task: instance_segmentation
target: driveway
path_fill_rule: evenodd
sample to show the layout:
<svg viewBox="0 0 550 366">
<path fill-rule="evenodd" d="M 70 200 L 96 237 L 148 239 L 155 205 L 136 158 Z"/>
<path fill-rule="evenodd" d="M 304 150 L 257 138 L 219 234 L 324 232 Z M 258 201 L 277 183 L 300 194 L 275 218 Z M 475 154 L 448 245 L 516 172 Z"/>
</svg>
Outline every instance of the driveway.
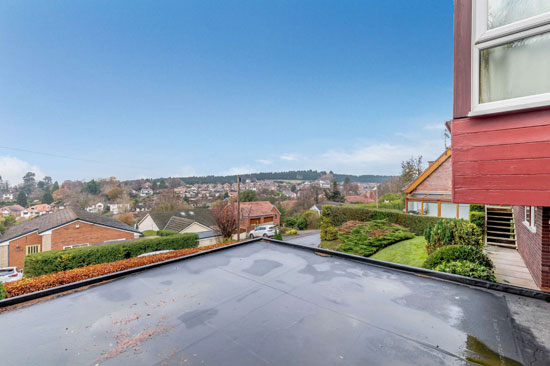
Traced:
<svg viewBox="0 0 550 366">
<path fill-rule="evenodd" d="M 320 230 L 311 230 L 298 235 L 284 235 L 283 238 L 284 241 L 292 243 L 306 246 L 316 248 L 318 247 L 321 241 L 320 238 Z"/>
</svg>

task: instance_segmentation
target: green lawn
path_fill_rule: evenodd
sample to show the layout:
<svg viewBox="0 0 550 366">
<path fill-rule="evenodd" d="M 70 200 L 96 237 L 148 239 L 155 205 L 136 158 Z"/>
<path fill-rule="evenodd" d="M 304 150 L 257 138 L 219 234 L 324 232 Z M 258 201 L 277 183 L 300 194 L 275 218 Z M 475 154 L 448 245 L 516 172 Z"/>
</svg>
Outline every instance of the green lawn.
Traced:
<svg viewBox="0 0 550 366">
<path fill-rule="evenodd" d="M 370 258 L 396 263 L 419 267 L 421 267 L 427 257 L 426 242 L 424 236 L 417 236 L 411 239 L 402 241 L 387 247 L 374 254 Z"/>
</svg>

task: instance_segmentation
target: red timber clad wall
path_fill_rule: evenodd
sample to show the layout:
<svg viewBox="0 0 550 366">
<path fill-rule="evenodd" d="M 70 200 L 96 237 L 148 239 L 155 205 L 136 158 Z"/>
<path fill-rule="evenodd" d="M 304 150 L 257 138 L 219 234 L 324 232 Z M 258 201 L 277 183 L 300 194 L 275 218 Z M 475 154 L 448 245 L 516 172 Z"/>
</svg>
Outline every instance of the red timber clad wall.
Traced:
<svg viewBox="0 0 550 366">
<path fill-rule="evenodd" d="M 527 110 L 473 117 L 467 117 L 471 109 L 472 0 L 455 0 L 454 41 L 454 94 L 453 117 L 451 123 L 452 145 L 452 170 L 453 202 L 520 206 L 514 209 L 518 236 L 518 249 L 538 285 L 549 291 L 550 284 L 550 108 L 546 107 L 534 110 Z M 523 205 L 536 206 L 536 232 L 532 233 L 523 224 Z"/>
</svg>

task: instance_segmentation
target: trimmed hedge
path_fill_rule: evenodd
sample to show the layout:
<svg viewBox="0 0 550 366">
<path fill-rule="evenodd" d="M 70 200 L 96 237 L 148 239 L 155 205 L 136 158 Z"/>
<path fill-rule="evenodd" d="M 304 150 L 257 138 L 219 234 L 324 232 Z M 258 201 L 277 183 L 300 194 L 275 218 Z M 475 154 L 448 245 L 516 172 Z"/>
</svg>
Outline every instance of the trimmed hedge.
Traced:
<svg viewBox="0 0 550 366">
<path fill-rule="evenodd" d="M 485 229 L 485 212 L 470 211 L 469 218 L 470 222 L 478 227 L 481 231 L 483 233 Z"/>
<path fill-rule="evenodd" d="M 174 235 L 178 234 L 178 232 L 171 230 L 158 230 L 157 233 L 157 235 L 162 237 Z"/>
<path fill-rule="evenodd" d="M 496 282 L 496 278 L 490 269 L 482 265 L 468 261 L 462 260 L 458 261 L 448 262 L 438 265 L 435 270 L 442 272 L 450 273 L 463 276 L 489 281 Z"/>
<path fill-rule="evenodd" d="M 471 204 L 470 207 L 470 212 L 485 212 L 485 206 L 482 204 Z"/>
<path fill-rule="evenodd" d="M 421 216 L 413 215 L 404 213 L 398 210 L 389 210 L 369 208 L 360 207 L 338 206 L 334 206 L 324 205 L 322 211 L 321 230 L 325 229 L 329 226 L 339 226 L 348 221 L 359 221 L 386 220 L 391 223 L 394 223 L 407 228 L 416 235 L 422 235 L 430 224 L 434 224 L 442 219 L 437 217 Z"/>
<path fill-rule="evenodd" d="M 153 230 L 146 230 L 142 232 L 142 235 L 145 237 L 155 236 L 157 235 L 157 231 Z"/>
<path fill-rule="evenodd" d="M 494 266 L 490 258 L 480 250 L 472 246 L 458 245 L 453 245 L 440 248 L 428 256 L 423 265 L 424 268 L 430 269 L 434 269 L 438 266 L 445 263 L 463 260 L 478 264 L 488 268 L 491 271 L 494 267 Z"/>
<path fill-rule="evenodd" d="M 173 250 L 189 248 L 194 248 L 198 246 L 198 235 L 194 233 L 186 233 L 157 238 L 153 238 L 87 247 L 83 247 L 70 249 L 48 251 L 25 256 L 23 269 L 24 277 L 31 277 L 97 264 L 112 262 L 119 260 L 131 258 L 149 252 L 161 250 Z"/>
<path fill-rule="evenodd" d="M 432 225 L 431 225 L 425 230 L 424 235 L 426 239 L 428 254 L 441 247 L 452 245 L 466 245 L 481 249 L 483 248 L 483 235 L 481 230 L 475 225 L 465 220 L 443 219 Z"/>
</svg>

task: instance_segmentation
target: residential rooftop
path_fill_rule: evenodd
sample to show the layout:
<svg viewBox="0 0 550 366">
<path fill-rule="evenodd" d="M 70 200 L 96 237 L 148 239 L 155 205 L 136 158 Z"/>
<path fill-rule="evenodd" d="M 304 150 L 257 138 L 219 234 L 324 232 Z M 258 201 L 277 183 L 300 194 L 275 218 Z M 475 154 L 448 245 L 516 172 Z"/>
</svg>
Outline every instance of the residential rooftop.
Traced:
<svg viewBox="0 0 550 366">
<path fill-rule="evenodd" d="M 358 261 L 344 255 L 327 255 L 325 251 L 269 241 L 256 241 L 229 247 L 155 267 L 95 286 L 0 313 L 0 327 L 10 330 L 10 336 L 3 338 L 3 364 L 172 365 L 390 365 L 547 364 L 549 352 L 542 342 L 550 320 L 548 304 L 541 300 L 488 290 L 376 265 L 376 260 Z M 540 330 L 530 330 L 534 313 Z"/>
</svg>

